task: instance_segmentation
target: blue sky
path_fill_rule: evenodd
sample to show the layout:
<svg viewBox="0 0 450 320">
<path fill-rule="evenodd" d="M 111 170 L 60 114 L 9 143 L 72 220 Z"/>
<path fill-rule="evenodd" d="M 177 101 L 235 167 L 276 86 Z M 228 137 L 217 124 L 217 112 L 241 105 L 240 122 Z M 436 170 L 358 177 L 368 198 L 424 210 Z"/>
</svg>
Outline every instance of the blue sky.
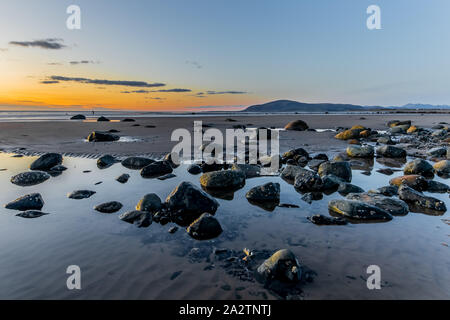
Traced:
<svg viewBox="0 0 450 320">
<path fill-rule="evenodd" d="M 295 0 L 272 1 L 266 0 L 229 1 L 213 0 L 156 0 L 107 1 L 103 0 L 52 0 L 30 1 L 2 1 L 0 5 L 0 49 L 0 66 L 19 83 L 21 79 L 42 79 L 54 75 L 97 79 L 134 80 L 165 83 L 172 88 L 188 88 L 192 92 L 183 94 L 164 94 L 162 106 L 246 105 L 278 99 L 290 99 L 307 102 L 329 102 L 371 105 L 400 105 L 412 102 L 439 104 L 450 104 L 450 64 L 449 60 L 450 0 L 392 0 L 388 1 L 374 0 L 307 1 Z M 22 91 L 12 87 L 5 75 L 0 77 L 0 103 L 11 103 L 10 95 L 20 93 L 25 97 L 37 98 L 40 88 L 36 85 L 25 85 Z M 18 48 L 8 43 L 12 41 L 28 41 L 60 37 L 68 47 L 63 50 L 45 50 L 37 48 Z M 82 29 L 74 31 L 65 28 L 66 8 L 71 4 L 80 5 L 82 12 Z M 366 8 L 372 4 L 380 5 L 382 30 L 367 30 L 366 25 Z M 159 108 L 157 102 L 145 100 L 141 96 L 131 98 L 130 107 Z M 102 100 L 93 93 L 80 90 L 84 97 L 81 104 L 102 104 Z M 197 98 L 197 93 L 209 91 L 220 92 L 246 92 L 242 94 L 224 94 Z M 68 61 L 88 60 L 96 63 L 71 68 L 66 66 Z M 61 97 L 52 96 L 56 102 L 67 96 L 67 92 L 57 86 L 52 86 L 55 91 L 61 90 Z M 114 97 L 124 88 L 111 88 L 108 92 Z M 1 87 L 6 87 L 9 93 L 2 96 Z M 49 66 L 51 62 L 60 63 L 64 66 Z"/>
</svg>

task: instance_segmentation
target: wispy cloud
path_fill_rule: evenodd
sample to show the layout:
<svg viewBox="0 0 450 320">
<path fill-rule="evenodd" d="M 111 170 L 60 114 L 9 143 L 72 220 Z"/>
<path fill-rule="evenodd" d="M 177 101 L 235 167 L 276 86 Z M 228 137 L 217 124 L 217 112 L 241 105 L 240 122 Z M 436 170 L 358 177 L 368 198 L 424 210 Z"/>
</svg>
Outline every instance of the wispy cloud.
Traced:
<svg viewBox="0 0 450 320">
<path fill-rule="evenodd" d="M 241 91 L 207 91 L 207 94 L 210 95 L 221 95 L 230 94 L 234 95 L 247 94 L 247 92 Z"/>
<path fill-rule="evenodd" d="M 87 64 L 97 64 L 100 62 L 86 60 L 83 60 L 79 61 L 70 61 L 69 63 L 72 65 Z"/>
<path fill-rule="evenodd" d="M 140 94 L 157 93 L 175 93 L 192 92 L 192 90 L 190 89 L 186 89 L 177 88 L 173 89 L 169 89 L 151 90 L 144 90 L 126 91 L 122 91 L 121 93 L 127 94 L 136 93 Z"/>
<path fill-rule="evenodd" d="M 196 68 L 199 69 L 203 68 L 203 66 L 197 62 L 195 61 L 191 61 L 187 60 L 186 63 L 187 64 L 191 65 Z"/>
<path fill-rule="evenodd" d="M 38 40 L 30 41 L 10 41 L 9 44 L 12 45 L 24 47 L 35 47 L 45 49 L 49 49 L 56 50 L 61 49 L 66 47 L 66 45 L 62 44 L 63 40 L 62 39 L 54 38 L 51 38 L 47 39 Z"/>
<path fill-rule="evenodd" d="M 51 83 L 68 82 L 74 82 L 86 84 L 104 85 L 117 86 L 140 87 L 144 87 L 148 88 L 153 87 L 163 87 L 167 85 L 163 83 L 150 83 L 142 81 L 115 80 L 110 80 L 94 79 L 74 77 L 55 76 L 51 76 L 44 81 L 54 81 Z"/>
</svg>

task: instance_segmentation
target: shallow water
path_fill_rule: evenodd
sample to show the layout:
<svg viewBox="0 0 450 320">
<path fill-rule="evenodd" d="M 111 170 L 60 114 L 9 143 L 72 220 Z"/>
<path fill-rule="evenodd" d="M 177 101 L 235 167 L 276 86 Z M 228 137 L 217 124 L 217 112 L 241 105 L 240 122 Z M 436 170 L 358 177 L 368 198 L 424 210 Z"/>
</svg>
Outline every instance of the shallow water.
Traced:
<svg viewBox="0 0 450 320">
<path fill-rule="evenodd" d="M 329 200 L 343 197 L 336 192 L 310 204 L 301 200 L 301 195 L 279 177 L 265 177 L 248 179 L 244 187 L 233 194 L 233 200 L 216 199 L 221 204 L 215 215 L 224 231 L 217 239 L 206 241 L 193 240 L 181 226 L 175 234 L 169 234 L 168 230 L 173 224 L 162 225 L 154 223 L 148 228 L 139 229 L 118 219 L 119 214 L 133 209 L 141 197 L 148 193 L 157 193 L 163 200 L 181 181 L 190 181 L 199 186 L 199 176 L 191 176 L 183 165 L 174 171 L 177 177 L 163 181 L 156 179 L 144 179 L 135 171 L 124 168 L 120 163 L 103 170 L 97 169 L 96 160 L 66 157 L 63 164 L 69 169 L 61 175 L 33 187 L 18 187 L 9 182 L 10 177 L 26 170 L 34 157 L 12 158 L 10 154 L 0 154 L 0 261 L 0 299 L 274 299 L 278 297 L 257 282 L 244 281 L 232 275 L 213 257 L 212 248 L 225 248 L 241 252 L 245 248 L 274 251 L 281 248 L 290 248 L 303 264 L 317 273 L 313 282 L 302 285 L 302 296 L 307 299 L 450 299 L 450 226 L 442 220 L 450 218 L 448 212 L 441 216 L 432 216 L 411 212 L 403 217 L 396 217 L 388 223 L 352 224 L 344 226 L 316 226 L 305 218 L 312 214 L 328 215 L 327 206 Z M 277 208 L 271 212 L 250 204 L 245 198 L 245 193 L 252 187 L 269 181 L 279 182 L 281 186 L 281 203 L 297 204 L 300 208 Z M 41 193 L 46 203 L 42 211 L 51 214 L 35 219 L 25 219 L 14 216 L 19 212 L 6 209 L 2 206 L 18 197 L 33 192 Z M 376 170 L 385 166 L 375 161 L 373 167 L 362 164 L 358 170 L 353 170 L 353 183 L 367 190 L 388 185 L 389 178 L 403 174 L 398 172 L 391 176 L 380 175 Z M 69 291 L 66 286 L 68 265 L 77 265 L 81 267 L 82 290 Z M 378 265 L 381 269 L 382 290 L 368 290 L 366 284 L 368 265 Z M 120 201 L 124 206 L 119 213 L 109 215 L 101 214 L 93 210 L 94 205 L 113 200 Z M 80 188 L 98 192 L 88 200 L 72 200 L 67 198 L 66 194 Z M 132 176 L 127 184 L 119 184 L 114 178 L 126 172 Z M 450 209 L 449 194 L 431 194 L 443 200 Z M 440 181 L 448 184 L 448 180 L 435 177 L 435 181 Z"/>
</svg>

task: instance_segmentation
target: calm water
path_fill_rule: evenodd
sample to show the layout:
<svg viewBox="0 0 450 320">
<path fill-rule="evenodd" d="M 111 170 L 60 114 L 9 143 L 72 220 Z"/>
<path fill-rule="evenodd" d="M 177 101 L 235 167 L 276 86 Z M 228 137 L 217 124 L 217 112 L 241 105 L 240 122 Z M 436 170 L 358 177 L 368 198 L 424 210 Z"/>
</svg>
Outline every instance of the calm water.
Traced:
<svg viewBox="0 0 450 320">
<path fill-rule="evenodd" d="M 232 200 L 218 199 L 220 206 L 216 215 L 224 231 L 218 238 L 208 241 L 193 240 L 182 227 L 174 234 L 167 233 L 172 224 L 163 226 L 154 223 L 148 228 L 139 229 L 118 219 L 119 214 L 133 209 L 141 197 L 148 193 L 157 193 L 163 200 L 181 181 L 190 181 L 199 186 L 199 177 L 188 174 L 184 165 L 173 171 L 178 177 L 164 181 L 140 178 L 139 171 L 129 170 L 118 164 L 104 170 L 97 169 L 95 160 L 65 157 L 63 164 L 69 169 L 62 174 L 34 187 L 19 187 L 8 182 L 11 176 L 27 169 L 34 157 L 12 158 L 10 154 L 0 154 L 0 174 L 0 299 L 275 299 L 275 295 L 256 282 L 245 281 L 229 274 L 211 251 L 215 248 L 225 248 L 240 252 L 244 249 L 276 251 L 281 248 L 290 248 L 303 264 L 318 273 L 313 282 L 302 285 L 303 297 L 307 299 L 409 299 L 413 298 L 434 299 L 450 299 L 450 226 L 442 219 L 449 219 L 449 213 L 439 216 L 412 213 L 385 223 L 363 224 L 350 224 L 346 226 L 316 226 L 305 218 L 312 214 L 328 215 L 327 204 L 330 199 L 342 198 L 337 192 L 311 204 L 304 202 L 294 188 L 278 177 L 265 177 L 248 179 L 245 186 L 236 192 Z M 297 204 L 300 208 L 276 208 L 272 213 L 250 204 L 245 198 L 245 193 L 252 187 L 269 181 L 279 182 L 281 186 L 281 203 Z M 52 214 L 35 219 L 25 219 L 14 216 L 19 212 L 4 209 L 3 205 L 18 197 L 33 192 L 41 193 L 46 203 L 42 211 Z M 399 171 L 390 177 L 379 174 L 375 170 L 386 166 L 376 162 L 373 167 L 361 167 L 353 172 L 353 183 L 367 190 L 387 185 L 390 178 L 401 175 Z M 66 286 L 66 268 L 70 265 L 79 265 L 82 273 L 82 290 L 70 292 Z M 381 266 L 382 290 L 368 290 L 366 284 L 368 265 Z M 109 215 L 101 214 L 93 210 L 94 205 L 113 200 L 120 201 L 124 206 L 119 213 Z M 96 191 L 96 195 L 84 200 L 71 200 L 66 197 L 67 193 L 81 188 Z M 114 180 L 123 172 L 132 175 L 127 184 L 121 184 Z M 449 209 L 450 203 L 448 194 L 432 194 L 445 202 Z M 436 176 L 436 181 L 449 182 Z M 372 171 L 369 177 L 362 171 Z"/>
</svg>

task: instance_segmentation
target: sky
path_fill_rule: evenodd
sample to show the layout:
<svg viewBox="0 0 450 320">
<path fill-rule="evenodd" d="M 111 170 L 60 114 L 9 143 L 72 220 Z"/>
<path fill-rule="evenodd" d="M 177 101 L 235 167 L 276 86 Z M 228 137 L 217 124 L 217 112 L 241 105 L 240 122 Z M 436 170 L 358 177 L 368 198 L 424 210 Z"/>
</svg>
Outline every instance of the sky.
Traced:
<svg viewBox="0 0 450 320">
<path fill-rule="evenodd" d="M 251 105 L 282 99 L 310 102 L 325 102 L 388 106 L 412 103 L 450 104 L 450 0 L 281 0 L 70 0 L 10 1 L 2 0 L 0 6 L 0 109 L 115 109 L 151 111 L 236 110 Z M 374 4 L 381 8 L 381 30 L 369 30 L 366 25 L 368 6 Z M 71 30 L 66 27 L 67 9 L 72 4 L 81 8 L 81 30 Z"/>
</svg>

